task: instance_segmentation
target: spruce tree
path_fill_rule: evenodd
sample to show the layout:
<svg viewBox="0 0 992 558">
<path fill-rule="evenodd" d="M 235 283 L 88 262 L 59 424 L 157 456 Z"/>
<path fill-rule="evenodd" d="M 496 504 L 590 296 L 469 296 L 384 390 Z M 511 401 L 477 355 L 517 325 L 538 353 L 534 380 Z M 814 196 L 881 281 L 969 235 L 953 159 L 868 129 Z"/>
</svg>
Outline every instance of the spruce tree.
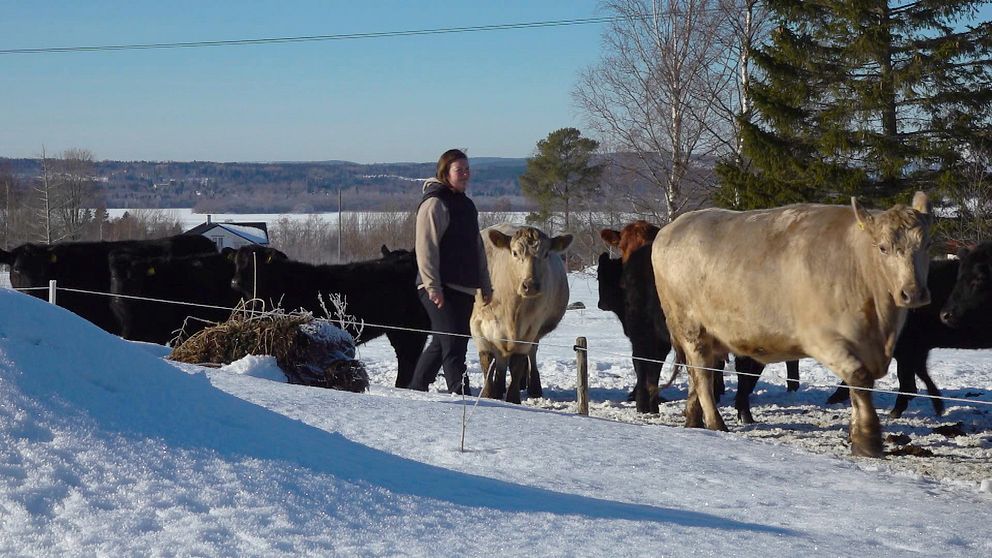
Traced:
<svg viewBox="0 0 992 558">
<path fill-rule="evenodd" d="M 603 171 L 603 165 L 593 163 L 593 157 L 599 145 L 597 141 L 582 136 L 580 131 L 574 128 L 564 128 L 551 132 L 545 139 L 538 141 L 536 155 L 527 160 L 527 167 L 520 180 L 522 194 L 536 204 L 538 208 L 528 220 L 549 221 L 557 211 L 563 215 L 563 229 L 570 230 L 570 213 L 583 208 L 589 197 L 599 187 L 599 179 Z"/>
<path fill-rule="evenodd" d="M 767 0 L 777 24 L 769 40 L 752 54 L 758 72 L 752 88 L 753 114 L 741 114 L 742 153 L 717 165 L 721 181 L 717 204 L 742 209 L 774 206 L 797 201 L 844 203 L 852 194 L 881 204 L 906 200 L 909 192 L 951 185 L 961 180 L 969 155 L 989 141 L 992 94 L 992 22 L 970 23 L 982 2 L 971 0 L 924 0 L 895 3 L 875 0 Z"/>
</svg>

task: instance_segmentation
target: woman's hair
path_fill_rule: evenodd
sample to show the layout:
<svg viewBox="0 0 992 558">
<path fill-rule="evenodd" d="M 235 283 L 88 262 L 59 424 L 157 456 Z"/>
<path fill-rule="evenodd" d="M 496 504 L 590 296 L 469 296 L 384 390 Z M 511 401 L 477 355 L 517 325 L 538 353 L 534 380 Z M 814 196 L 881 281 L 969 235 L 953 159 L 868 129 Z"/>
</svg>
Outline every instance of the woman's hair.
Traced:
<svg viewBox="0 0 992 558">
<path fill-rule="evenodd" d="M 467 155 L 460 149 L 450 149 L 442 154 L 438 161 L 437 166 L 436 179 L 449 186 L 447 175 L 450 167 L 456 161 L 468 159 Z"/>
</svg>

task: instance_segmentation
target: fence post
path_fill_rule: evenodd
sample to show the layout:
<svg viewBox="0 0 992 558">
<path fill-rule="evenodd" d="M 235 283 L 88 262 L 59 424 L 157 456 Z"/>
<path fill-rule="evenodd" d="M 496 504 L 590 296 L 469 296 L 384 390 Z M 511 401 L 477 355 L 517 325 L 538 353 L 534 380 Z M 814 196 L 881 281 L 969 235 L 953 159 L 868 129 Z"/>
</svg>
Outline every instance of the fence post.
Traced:
<svg viewBox="0 0 992 558">
<path fill-rule="evenodd" d="M 578 413 L 587 417 L 589 413 L 588 406 L 588 378 L 587 339 L 584 337 L 577 337 L 575 346 L 577 362 L 577 393 Z"/>
<path fill-rule="evenodd" d="M 53 279 L 49 281 L 49 303 L 55 305 L 56 303 L 56 285 L 57 281 Z"/>
</svg>

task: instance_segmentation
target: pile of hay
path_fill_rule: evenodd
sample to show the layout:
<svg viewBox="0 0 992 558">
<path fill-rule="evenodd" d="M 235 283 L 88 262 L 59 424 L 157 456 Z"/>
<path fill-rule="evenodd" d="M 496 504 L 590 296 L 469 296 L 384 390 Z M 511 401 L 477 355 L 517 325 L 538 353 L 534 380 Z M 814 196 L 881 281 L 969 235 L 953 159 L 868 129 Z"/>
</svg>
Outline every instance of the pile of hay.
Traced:
<svg viewBox="0 0 992 558">
<path fill-rule="evenodd" d="M 354 341 L 348 333 L 335 326 L 328 320 L 317 319 L 308 313 L 269 312 L 264 314 L 236 311 L 229 321 L 202 330 L 177 346 L 167 358 L 174 361 L 196 364 L 228 364 L 249 355 L 272 355 L 291 383 L 357 392 L 367 391 L 369 384 L 368 375 L 360 361 L 355 360 Z"/>
</svg>

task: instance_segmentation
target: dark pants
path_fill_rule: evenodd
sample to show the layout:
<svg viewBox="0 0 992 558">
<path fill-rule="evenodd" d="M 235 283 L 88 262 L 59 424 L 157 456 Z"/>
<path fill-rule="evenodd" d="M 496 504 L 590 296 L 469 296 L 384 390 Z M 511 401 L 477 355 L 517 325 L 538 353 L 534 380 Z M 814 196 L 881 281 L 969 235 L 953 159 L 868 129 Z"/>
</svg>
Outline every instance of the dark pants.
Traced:
<svg viewBox="0 0 992 558">
<path fill-rule="evenodd" d="M 466 357 L 469 329 L 469 322 L 474 302 L 474 296 L 445 287 L 443 288 L 444 304 L 441 309 L 431 302 L 425 289 L 419 289 L 419 299 L 429 315 L 432 331 L 459 334 L 457 335 L 446 335 L 442 333 L 431 334 L 431 341 L 421 354 L 416 366 L 410 388 L 425 392 L 436 379 L 440 367 L 443 369 L 449 392 L 454 393 L 461 393 L 466 369 Z M 468 386 L 466 376 L 464 386 Z"/>
</svg>

